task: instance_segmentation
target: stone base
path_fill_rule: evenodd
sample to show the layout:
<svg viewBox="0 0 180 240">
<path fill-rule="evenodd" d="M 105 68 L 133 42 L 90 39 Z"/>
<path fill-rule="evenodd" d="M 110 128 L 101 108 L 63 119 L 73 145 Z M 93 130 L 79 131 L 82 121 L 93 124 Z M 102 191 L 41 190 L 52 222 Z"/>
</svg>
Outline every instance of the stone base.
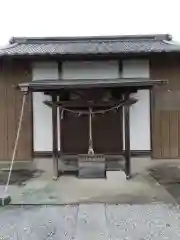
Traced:
<svg viewBox="0 0 180 240">
<path fill-rule="evenodd" d="M 87 155 L 89 154 L 83 154 L 78 156 L 78 177 L 81 178 L 89 179 L 90 178 L 106 178 L 106 165 L 105 156 L 101 154 Z"/>
<path fill-rule="evenodd" d="M 4 188 L 0 188 L 0 206 L 4 206 L 9 204 L 11 201 L 11 196 L 8 194 L 4 192 Z"/>
<path fill-rule="evenodd" d="M 34 169 L 33 158 L 32 160 L 26 161 L 27 160 L 23 161 L 15 161 L 13 166 L 13 170 L 32 170 Z M 11 162 L 9 161 L 4 161 L 0 160 L 0 170 L 5 171 L 9 171 L 10 166 Z"/>
</svg>

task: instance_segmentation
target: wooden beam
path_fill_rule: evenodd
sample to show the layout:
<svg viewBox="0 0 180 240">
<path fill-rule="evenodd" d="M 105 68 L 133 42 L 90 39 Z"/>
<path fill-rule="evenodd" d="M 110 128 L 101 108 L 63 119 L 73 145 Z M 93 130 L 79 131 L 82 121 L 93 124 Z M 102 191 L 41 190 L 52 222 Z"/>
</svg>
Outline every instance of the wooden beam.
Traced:
<svg viewBox="0 0 180 240">
<path fill-rule="evenodd" d="M 53 167 L 54 171 L 53 175 L 54 173 L 53 179 L 56 180 L 57 180 L 58 176 L 58 136 L 57 119 L 57 107 L 55 103 L 57 101 L 57 97 L 56 95 L 52 95 L 52 139 L 53 143 L 52 141 L 53 151 Z"/>
<path fill-rule="evenodd" d="M 130 108 L 129 104 L 125 104 L 127 105 L 124 105 L 124 119 L 125 135 L 125 167 L 126 179 L 130 179 L 131 175 L 131 169 L 130 162 L 131 158 L 130 145 Z M 125 101 L 128 101 L 129 97 L 129 93 L 125 93 L 127 94 L 124 94 L 124 97 Z"/>
</svg>

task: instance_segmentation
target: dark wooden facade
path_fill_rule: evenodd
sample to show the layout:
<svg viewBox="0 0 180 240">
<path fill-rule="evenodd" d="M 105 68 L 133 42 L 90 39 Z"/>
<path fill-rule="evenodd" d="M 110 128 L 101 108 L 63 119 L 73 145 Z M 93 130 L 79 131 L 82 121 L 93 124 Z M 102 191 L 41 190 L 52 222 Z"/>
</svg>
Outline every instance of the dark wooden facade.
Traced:
<svg viewBox="0 0 180 240">
<path fill-rule="evenodd" d="M 180 158 L 180 70 L 179 66 L 180 62 L 180 58 L 178 57 L 172 56 L 168 58 L 156 58 L 151 61 L 151 79 L 168 79 L 169 83 L 161 88 L 154 88 L 152 95 L 151 107 L 152 111 L 152 127 L 151 131 L 152 141 L 152 158 Z"/>
<path fill-rule="evenodd" d="M 179 65 L 180 61 L 179 57 L 172 56 L 167 58 L 151 58 L 150 63 L 150 74 L 151 79 L 168 79 L 170 83 L 163 87 L 158 87 L 153 90 L 151 96 L 151 127 L 152 149 L 152 158 L 180 158 L 180 106 L 180 70 Z M 25 61 L 17 61 L 4 61 L 0 63 L 0 120 L 0 161 L 10 160 L 14 143 L 17 126 L 21 106 L 22 94 L 16 90 L 11 86 L 24 82 L 30 81 L 32 78 L 31 74 L 30 63 Z M 108 117 L 98 116 L 94 118 L 94 147 L 96 152 L 102 152 L 102 149 L 106 149 L 108 153 L 119 153 L 122 149 L 122 119 L 121 114 L 110 113 Z M 88 130 L 86 117 L 71 120 L 67 118 L 66 122 L 62 120 L 62 136 L 64 135 L 62 142 L 62 148 L 68 153 L 73 153 L 79 151 L 86 152 L 87 150 L 88 141 L 84 141 L 85 134 Z M 29 96 L 24 118 L 23 123 L 16 161 L 30 161 L 33 157 L 33 136 L 32 107 L 31 96 Z M 77 135 L 80 141 L 76 142 L 76 136 L 73 140 L 72 137 L 79 133 L 76 127 L 79 123 L 80 128 L 84 128 L 83 135 Z M 70 138 L 74 145 L 69 149 L 70 146 L 67 143 Z M 119 127 L 118 132 L 115 126 L 119 121 Z M 118 140 L 112 143 L 111 138 L 115 138 Z M 110 140 L 108 144 L 104 140 L 105 138 Z M 109 127 L 111 121 L 111 130 Z"/>
<path fill-rule="evenodd" d="M 28 64 L 24 64 L 23 62 L 7 62 L 2 61 L 4 62 L 0 62 L 0 161 L 10 161 L 11 158 L 15 140 L 17 128 L 22 101 L 22 94 L 16 90 L 13 86 L 20 82 L 29 81 L 31 78 L 31 72 Z M 21 135 L 18 146 L 16 158 L 16 161 L 30 161 L 32 158 L 32 118 L 31 99 L 30 95 L 26 105 L 26 107 L 24 115 L 23 124 L 21 131 Z"/>
<path fill-rule="evenodd" d="M 119 113 L 115 112 L 106 113 L 105 115 L 100 114 L 93 117 L 92 121 L 92 125 L 93 145 L 95 153 L 116 154 L 121 154 L 122 152 L 123 135 L 122 132 L 122 111 L 119 111 Z M 61 121 L 62 125 L 61 139 L 62 143 L 61 145 L 63 150 L 63 153 L 68 154 L 83 154 L 87 153 L 88 147 L 88 115 L 84 116 L 78 117 L 72 114 L 66 113 L 64 117 Z"/>
</svg>

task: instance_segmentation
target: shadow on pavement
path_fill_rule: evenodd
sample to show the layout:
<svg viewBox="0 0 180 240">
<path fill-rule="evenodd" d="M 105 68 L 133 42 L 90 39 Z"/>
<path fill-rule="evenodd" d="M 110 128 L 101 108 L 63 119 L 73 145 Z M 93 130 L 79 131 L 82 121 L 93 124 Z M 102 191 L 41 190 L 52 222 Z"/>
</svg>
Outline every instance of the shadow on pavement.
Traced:
<svg viewBox="0 0 180 240">
<path fill-rule="evenodd" d="M 152 168 L 149 169 L 149 173 L 152 177 L 158 181 L 160 185 L 164 186 L 169 193 L 176 199 L 177 203 L 180 203 L 180 166 L 179 164 L 175 164 L 175 165 L 168 163 L 170 164 L 161 164 Z"/>
</svg>

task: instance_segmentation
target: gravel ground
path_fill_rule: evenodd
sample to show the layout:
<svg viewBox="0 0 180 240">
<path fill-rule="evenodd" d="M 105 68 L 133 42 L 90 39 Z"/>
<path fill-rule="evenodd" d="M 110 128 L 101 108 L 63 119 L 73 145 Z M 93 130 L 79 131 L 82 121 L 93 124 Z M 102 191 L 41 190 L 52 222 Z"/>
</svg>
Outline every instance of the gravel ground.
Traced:
<svg viewBox="0 0 180 240">
<path fill-rule="evenodd" d="M 9 206 L 0 209 L 0 240 L 7 240 L 63 240 L 67 239 L 82 240 L 86 240 L 90 239 L 97 240 L 145 240 L 161 240 L 163 239 L 176 240 L 180 239 L 180 207 L 172 205 L 159 205 L 155 204 L 147 205 L 126 205 L 82 204 L 83 205 L 71 206 L 27 206 L 21 207 Z"/>
</svg>

